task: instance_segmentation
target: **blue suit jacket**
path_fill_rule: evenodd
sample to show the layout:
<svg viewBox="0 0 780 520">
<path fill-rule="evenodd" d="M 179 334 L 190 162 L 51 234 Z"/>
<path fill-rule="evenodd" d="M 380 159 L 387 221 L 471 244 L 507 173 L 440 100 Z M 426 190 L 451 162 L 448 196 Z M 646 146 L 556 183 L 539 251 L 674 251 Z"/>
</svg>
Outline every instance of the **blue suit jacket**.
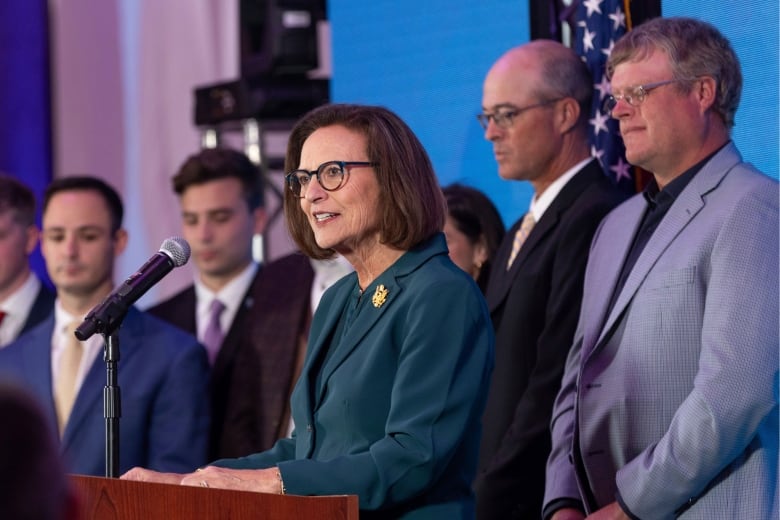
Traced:
<svg viewBox="0 0 780 520">
<path fill-rule="evenodd" d="M 730 143 L 709 160 L 675 200 L 635 263 L 611 311 L 607 314 L 609 299 L 647 204 L 640 194 L 610 213 L 595 236 L 586 274 L 581 316 L 553 415 L 553 451 L 548 464 L 546 501 L 582 495 L 589 510 L 605 506 L 619 496 L 626 508 L 640 518 L 778 518 L 778 184 L 742 161 L 735 147 Z"/>
<path fill-rule="evenodd" d="M 119 332 L 118 382 L 121 393 L 120 444 L 120 474 L 136 465 L 162 471 L 184 472 L 191 471 L 205 462 L 208 430 L 208 398 L 207 389 L 208 367 L 205 351 L 193 337 L 147 314 L 131 307 Z M 83 382 L 61 440 L 62 450 L 70 473 L 105 476 L 105 424 L 102 395 L 106 380 L 106 368 L 102 356 L 98 356 Z M 0 371 L 3 377 L 13 377 L 30 389 L 40 402 L 55 432 L 57 423 L 52 390 L 51 347 L 54 325 L 53 312 L 46 320 L 0 351 Z"/>
<path fill-rule="evenodd" d="M 408 252 L 367 287 L 364 295 L 358 299 L 357 277 L 354 273 L 339 281 L 325 293 L 313 319 L 304 368 L 290 400 L 296 429 L 292 439 L 279 440 L 271 450 L 240 459 L 217 461 L 218 465 L 239 468 L 260 468 L 278 465 L 288 493 L 301 495 L 358 494 L 362 518 L 474 518 L 471 484 L 475 471 L 482 415 L 493 358 L 493 332 L 483 296 L 473 280 L 450 261 L 442 234 Z M 337 340 L 333 338 L 343 314 L 352 314 L 351 323 Z M 388 290 L 384 299 L 372 300 L 380 284 Z"/>
<path fill-rule="evenodd" d="M 20 336 L 46 319 L 53 310 L 55 299 L 55 294 L 41 282 L 41 286 L 24 324 L 20 332 Z"/>
</svg>

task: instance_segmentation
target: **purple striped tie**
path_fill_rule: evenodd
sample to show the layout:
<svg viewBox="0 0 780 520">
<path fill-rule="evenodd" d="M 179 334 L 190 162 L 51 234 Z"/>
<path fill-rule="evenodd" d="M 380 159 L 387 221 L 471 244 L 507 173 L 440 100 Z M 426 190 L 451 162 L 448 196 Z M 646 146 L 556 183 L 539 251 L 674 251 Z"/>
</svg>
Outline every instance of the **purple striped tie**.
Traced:
<svg viewBox="0 0 780 520">
<path fill-rule="evenodd" d="M 206 348 L 210 365 L 213 365 L 224 337 L 220 322 L 220 317 L 226 306 L 222 302 L 215 298 L 210 305 L 210 315 L 208 324 L 203 336 L 203 343 Z"/>
</svg>

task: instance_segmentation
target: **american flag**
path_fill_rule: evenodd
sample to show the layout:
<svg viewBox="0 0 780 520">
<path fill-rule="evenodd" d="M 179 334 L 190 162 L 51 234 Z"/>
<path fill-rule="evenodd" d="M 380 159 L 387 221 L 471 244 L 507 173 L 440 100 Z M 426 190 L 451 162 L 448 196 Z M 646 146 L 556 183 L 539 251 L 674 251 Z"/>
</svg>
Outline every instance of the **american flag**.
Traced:
<svg viewBox="0 0 780 520">
<path fill-rule="evenodd" d="M 601 110 L 605 97 L 610 94 L 610 86 L 605 74 L 605 64 L 614 44 L 630 27 L 630 13 L 625 13 L 623 0 L 582 0 L 577 7 L 575 34 L 573 48 L 583 58 L 591 72 L 594 82 L 594 95 L 590 120 L 591 152 L 600 162 L 604 170 L 615 178 L 618 183 L 630 189 L 634 188 L 632 168 L 625 159 L 625 149 L 619 134 L 618 123 Z"/>
</svg>

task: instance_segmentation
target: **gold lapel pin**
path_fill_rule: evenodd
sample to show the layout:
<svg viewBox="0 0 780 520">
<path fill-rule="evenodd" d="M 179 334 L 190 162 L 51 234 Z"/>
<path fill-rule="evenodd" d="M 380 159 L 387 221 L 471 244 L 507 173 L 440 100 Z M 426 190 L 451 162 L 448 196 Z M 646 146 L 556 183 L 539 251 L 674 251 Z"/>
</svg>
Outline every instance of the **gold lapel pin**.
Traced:
<svg viewBox="0 0 780 520">
<path fill-rule="evenodd" d="M 384 285 L 378 285 L 372 298 L 372 302 L 375 308 L 381 307 L 385 302 L 388 294 L 388 290 L 386 289 Z"/>
</svg>

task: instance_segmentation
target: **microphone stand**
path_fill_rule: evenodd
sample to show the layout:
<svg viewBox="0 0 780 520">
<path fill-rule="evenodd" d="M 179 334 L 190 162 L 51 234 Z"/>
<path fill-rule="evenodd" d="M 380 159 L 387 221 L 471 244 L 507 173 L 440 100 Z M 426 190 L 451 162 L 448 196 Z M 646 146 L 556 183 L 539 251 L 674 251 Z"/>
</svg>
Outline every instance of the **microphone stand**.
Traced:
<svg viewBox="0 0 780 520">
<path fill-rule="evenodd" d="M 118 331 L 124 318 L 132 304 L 136 300 L 173 268 L 185 264 L 190 254 L 189 245 L 182 239 L 173 238 L 165 241 L 158 252 L 120 286 L 113 291 L 99 304 L 90 311 L 76 330 L 74 335 L 83 342 L 96 333 L 103 335 L 105 343 L 104 358 L 106 365 L 106 385 L 103 392 L 105 427 L 105 434 L 106 477 L 115 478 L 119 477 L 119 420 L 121 416 L 121 401 L 118 383 L 119 340 Z"/>
<path fill-rule="evenodd" d="M 76 333 L 77 338 L 83 341 L 95 333 L 100 333 L 104 338 L 105 343 L 104 352 L 104 359 L 106 363 L 106 385 L 103 392 L 105 427 L 105 453 L 106 459 L 105 476 L 109 478 L 119 478 L 119 420 L 121 416 L 121 398 L 118 383 L 119 339 L 119 328 L 130 307 L 117 296 L 110 296 L 88 314 L 82 324 L 77 328 Z"/>
<path fill-rule="evenodd" d="M 103 392 L 105 427 L 105 476 L 111 478 L 119 478 L 119 444 L 120 440 L 119 421 L 121 414 L 121 402 L 120 389 L 118 385 L 118 362 L 120 357 L 118 327 L 110 332 L 103 332 L 105 342 L 104 357 L 106 364 L 106 385 Z"/>
</svg>

